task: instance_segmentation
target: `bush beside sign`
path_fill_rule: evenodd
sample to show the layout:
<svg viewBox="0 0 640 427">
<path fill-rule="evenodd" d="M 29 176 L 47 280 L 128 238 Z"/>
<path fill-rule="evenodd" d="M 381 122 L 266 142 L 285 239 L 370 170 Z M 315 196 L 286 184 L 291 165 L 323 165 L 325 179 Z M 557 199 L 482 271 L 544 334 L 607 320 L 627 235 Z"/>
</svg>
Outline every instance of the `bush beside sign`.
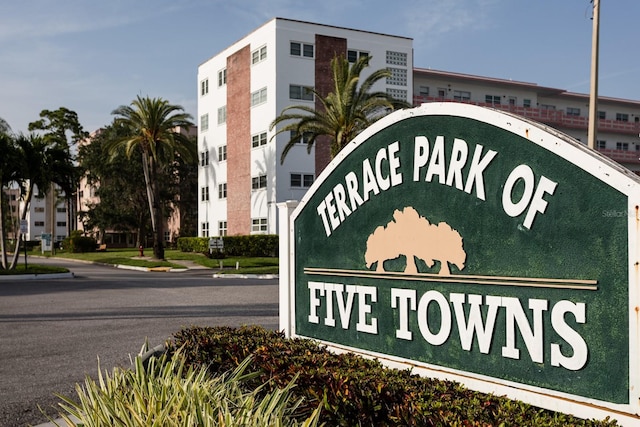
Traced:
<svg viewBox="0 0 640 427">
<path fill-rule="evenodd" d="M 487 391 L 499 392 L 544 407 L 584 415 L 588 409 L 619 411 L 633 418 L 639 411 L 637 287 L 639 180 L 635 175 L 566 136 L 534 122 L 491 109 L 453 103 L 431 104 L 391 114 L 361 134 L 331 162 L 297 207 L 287 204 L 281 217 L 281 327 L 291 335 L 316 339 L 334 346 L 409 365 Z"/>
</svg>

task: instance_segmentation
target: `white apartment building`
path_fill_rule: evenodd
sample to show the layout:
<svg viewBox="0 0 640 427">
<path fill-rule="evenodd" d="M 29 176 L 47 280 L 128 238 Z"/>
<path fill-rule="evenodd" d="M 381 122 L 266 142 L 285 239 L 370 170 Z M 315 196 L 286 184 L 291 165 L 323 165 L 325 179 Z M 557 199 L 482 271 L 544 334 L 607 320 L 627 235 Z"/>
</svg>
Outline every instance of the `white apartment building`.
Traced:
<svg viewBox="0 0 640 427">
<path fill-rule="evenodd" d="M 270 123 L 288 105 L 316 105 L 313 96 L 304 89 L 311 86 L 322 93 L 331 90 L 330 60 L 337 54 L 345 54 L 351 61 L 361 55 L 371 55 L 370 72 L 384 67 L 392 69 L 393 77 L 379 83 L 375 90 L 384 91 L 408 102 L 412 100 L 412 74 L 413 66 L 412 39 L 408 38 L 278 18 L 274 18 L 198 67 L 198 147 L 200 156 L 199 175 L 199 206 L 198 210 L 199 236 L 235 235 L 257 233 L 277 233 L 276 203 L 288 200 L 300 199 L 329 160 L 328 146 L 317 144 L 309 154 L 304 143 L 290 150 L 283 164 L 279 163 L 283 148 L 289 140 L 289 135 L 279 135 L 272 139 L 275 132 L 269 130 Z"/>
<path fill-rule="evenodd" d="M 56 186 L 46 195 L 42 194 L 36 186 L 34 186 L 34 194 L 31 199 L 30 208 L 26 216 L 28 223 L 28 231 L 25 236 L 26 240 L 31 240 L 38 241 L 42 239 L 44 234 L 51 235 L 53 242 L 59 242 L 65 239 L 68 234 L 68 215 L 66 203 L 64 196 Z M 24 208 L 24 204 L 21 200 L 19 211 L 22 212 Z M 55 206 L 51 201 L 55 199 Z"/>
<path fill-rule="evenodd" d="M 287 105 L 314 104 L 314 100 L 306 95 L 304 87 L 314 87 L 322 92 L 330 82 L 329 62 L 337 52 L 351 59 L 364 54 L 372 56 L 369 70 L 389 68 L 394 76 L 376 88 L 418 105 L 424 102 L 462 102 L 502 109 L 548 125 L 583 142 L 587 143 L 589 96 L 531 83 L 413 67 L 413 39 L 278 18 L 276 17 L 198 67 L 199 165 L 199 236 L 207 236 L 261 233 L 277 233 L 276 203 L 288 200 L 300 200 L 329 159 L 328 148 L 319 144 L 308 154 L 304 144 L 291 150 L 284 163 L 280 164 L 280 154 L 289 137 L 282 134 L 272 140 L 268 125 Z M 640 175 L 640 101 L 599 97 L 597 150 Z"/>
</svg>

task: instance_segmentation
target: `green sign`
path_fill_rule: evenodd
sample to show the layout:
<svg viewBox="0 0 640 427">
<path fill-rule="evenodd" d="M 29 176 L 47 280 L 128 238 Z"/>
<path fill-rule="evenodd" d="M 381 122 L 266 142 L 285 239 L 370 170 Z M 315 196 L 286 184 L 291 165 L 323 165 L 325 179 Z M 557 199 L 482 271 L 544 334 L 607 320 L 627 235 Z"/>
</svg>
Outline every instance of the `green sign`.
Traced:
<svg viewBox="0 0 640 427">
<path fill-rule="evenodd" d="M 492 110 L 457 104 L 426 104 L 419 108 L 392 114 L 356 138 L 318 179 L 292 216 L 291 303 L 293 312 L 291 330 L 301 336 L 479 379 L 490 378 L 508 386 L 546 392 L 587 402 L 605 402 L 618 409 L 638 406 L 638 393 L 631 383 L 637 374 L 636 329 L 634 314 L 637 294 L 630 294 L 637 248 L 636 224 L 639 183 L 635 176 L 572 139 L 526 120 Z"/>
</svg>

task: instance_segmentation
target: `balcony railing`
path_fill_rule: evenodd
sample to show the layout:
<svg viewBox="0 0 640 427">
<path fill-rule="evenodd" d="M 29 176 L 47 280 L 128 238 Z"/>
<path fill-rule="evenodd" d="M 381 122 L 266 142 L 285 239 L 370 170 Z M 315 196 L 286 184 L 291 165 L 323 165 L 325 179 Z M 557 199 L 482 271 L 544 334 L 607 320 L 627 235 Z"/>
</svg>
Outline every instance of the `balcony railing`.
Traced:
<svg viewBox="0 0 640 427">
<path fill-rule="evenodd" d="M 413 102 L 415 106 L 428 102 L 457 102 L 482 106 L 489 107 L 506 111 L 555 127 L 586 130 L 588 127 L 588 117 L 568 115 L 563 111 L 559 110 L 521 107 L 510 105 L 482 103 L 469 101 L 460 101 L 449 99 L 434 97 L 414 96 Z M 622 134 L 631 134 L 640 135 L 640 122 L 626 122 L 614 120 L 598 119 L 598 129 L 603 131 Z"/>
<path fill-rule="evenodd" d="M 599 152 L 604 155 L 619 163 L 624 164 L 640 164 L 640 152 L 634 151 L 621 150 L 605 149 L 598 149 Z"/>
</svg>

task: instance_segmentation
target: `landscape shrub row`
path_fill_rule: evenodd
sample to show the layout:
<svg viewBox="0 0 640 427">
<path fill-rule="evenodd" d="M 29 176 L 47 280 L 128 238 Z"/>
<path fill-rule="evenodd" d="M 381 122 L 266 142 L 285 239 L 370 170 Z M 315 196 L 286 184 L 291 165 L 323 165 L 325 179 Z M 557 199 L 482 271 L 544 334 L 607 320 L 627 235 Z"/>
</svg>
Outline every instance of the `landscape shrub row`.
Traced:
<svg viewBox="0 0 640 427">
<path fill-rule="evenodd" d="M 224 248 L 223 253 L 227 256 L 266 257 L 270 257 L 277 256 L 279 242 L 278 235 L 248 235 L 244 236 L 222 236 Z M 177 242 L 178 249 L 183 252 L 195 252 L 209 254 L 209 237 L 180 237 Z"/>
<path fill-rule="evenodd" d="M 321 404 L 320 421 L 332 426 L 538 426 L 617 426 L 615 421 L 585 420 L 568 415 L 537 408 L 527 404 L 497 396 L 472 391 L 454 382 L 442 381 L 418 376 L 407 370 L 386 369 L 380 362 L 351 354 L 336 354 L 310 340 L 285 338 L 283 334 L 255 326 L 237 328 L 225 327 L 188 327 L 175 334 L 169 348 L 169 354 L 182 347 L 186 360 L 186 365 L 193 368 L 206 367 L 211 374 L 217 375 L 234 369 L 251 355 L 253 362 L 248 368 L 259 374 L 245 385 L 256 388 L 266 383 L 273 387 L 286 387 L 295 378 L 296 387 L 292 391 L 304 402 L 297 408 L 301 420 L 307 417 Z M 274 391 L 266 386 L 265 391 Z"/>
<path fill-rule="evenodd" d="M 77 230 L 74 230 L 69 237 L 65 238 L 62 243 L 62 247 L 66 250 L 73 253 L 80 253 L 93 252 L 96 250 L 97 242 L 93 237 L 83 236 L 81 232 Z"/>
</svg>

